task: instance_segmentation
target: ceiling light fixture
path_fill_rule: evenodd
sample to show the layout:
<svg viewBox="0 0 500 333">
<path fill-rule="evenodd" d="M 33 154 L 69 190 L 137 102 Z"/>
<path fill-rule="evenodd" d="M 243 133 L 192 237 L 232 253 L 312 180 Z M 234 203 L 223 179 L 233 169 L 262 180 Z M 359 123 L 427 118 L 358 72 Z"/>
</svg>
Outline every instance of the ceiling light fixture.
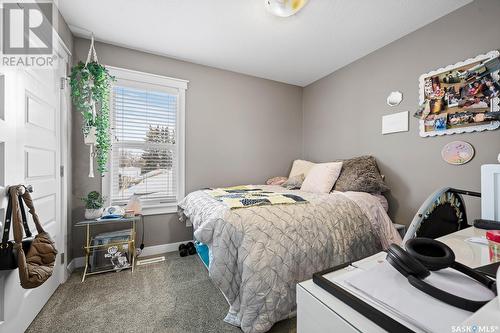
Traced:
<svg viewBox="0 0 500 333">
<path fill-rule="evenodd" d="M 308 0 L 265 0 L 265 5 L 268 11 L 277 16 L 282 17 L 287 17 L 291 16 L 295 14 L 303 8 L 306 4 Z"/>
</svg>

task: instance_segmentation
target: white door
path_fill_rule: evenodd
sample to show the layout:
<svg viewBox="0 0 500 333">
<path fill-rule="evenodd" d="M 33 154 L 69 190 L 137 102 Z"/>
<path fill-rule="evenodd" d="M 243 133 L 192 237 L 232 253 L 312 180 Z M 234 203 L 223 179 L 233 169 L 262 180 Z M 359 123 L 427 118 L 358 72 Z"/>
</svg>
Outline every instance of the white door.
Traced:
<svg viewBox="0 0 500 333">
<path fill-rule="evenodd" d="M 23 332 L 28 326 L 64 278 L 65 269 L 61 261 L 65 245 L 65 229 L 66 221 L 62 221 L 62 204 L 61 190 L 63 186 L 60 170 L 61 162 L 61 102 L 66 100 L 60 96 L 67 93 L 67 89 L 61 91 L 61 77 L 66 76 L 67 53 L 59 56 L 57 69 L 44 69 L 4 70 L 3 76 L 5 93 L 0 93 L 4 99 L 4 115 L 0 110 L 0 186 L 5 187 L 16 184 L 32 185 L 34 205 L 44 228 L 53 238 L 59 251 L 53 276 L 40 287 L 30 290 L 22 289 L 19 282 L 18 271 L 0 271 L 0 332 Z M 6 203 L 5 195 L 1 193 L 2 197 L 0 211 L 3 222 Z M 30 228 L 36 232 L 32 219 L 29 219 Z"/>
</svg>

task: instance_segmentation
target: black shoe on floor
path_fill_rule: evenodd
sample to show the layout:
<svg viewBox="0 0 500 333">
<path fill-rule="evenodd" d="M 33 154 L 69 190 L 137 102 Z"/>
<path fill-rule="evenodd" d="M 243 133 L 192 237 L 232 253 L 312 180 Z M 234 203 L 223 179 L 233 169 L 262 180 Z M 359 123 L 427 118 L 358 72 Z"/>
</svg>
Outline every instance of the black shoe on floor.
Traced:
<svg viewBox="0 0 500 333">
<path fill-rule="evenodd" d="M 179 253 L 181 257 L 185 257 L 189 255 L 189 253 L 188 246 L 185 244 L 180 244 L 179 247 Z"/>
<path fill-rule="evenodd" d="M 186 246 L 187 246 L 187 250 L 189 254 L 189 255 L 193 255 L 197 253 L 196 247 L 195 246 L 193 242 L 188 242 Z"/>
</svg>

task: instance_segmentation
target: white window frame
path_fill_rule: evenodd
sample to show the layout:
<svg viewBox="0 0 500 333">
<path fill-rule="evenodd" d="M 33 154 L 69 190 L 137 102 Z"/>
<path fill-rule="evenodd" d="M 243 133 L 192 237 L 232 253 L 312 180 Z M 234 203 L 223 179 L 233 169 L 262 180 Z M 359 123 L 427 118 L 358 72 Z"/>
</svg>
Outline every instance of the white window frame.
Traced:
<svg viewBox="0 0 500 333">
<path fill-rule="evenodd" d="M 155 88 L 159 91 L 164 91 L 178 95 L 178 109 L 176 119 L 176 187 L 177 201 L 181 200 L 185 194 L 185 93 L 187 89 L 189 81 L 181 79 L 174 78 L 148 73 L 110 66 L 106 66 L 110 74 L 116 78 L 116 84 L 140 89 L 149 88 Z M 143 215 L 153 215 L 173 213 L 177 212 L 177 206 L 178 202 L 162 203 L 159 198 L 156 203 L 155 201 L 145 206 L 143 202 Z M 104 176 L 102 180 L 102 193 L 107 199 L 107 205 L 123 205 L 123 202 L 111 202 L 111 191 L 113 172 L 111 167 L 112 159 L 111 152 L 108 161 L 108 171 Z M 110 103 L 110 118 L 112 124 L 114 112 L 112 108 L 113 103 Z M 112 129 L 110 135 L 114 135 Z M 113 99 L 113 94 L 109 97 Z"/>
</svg>

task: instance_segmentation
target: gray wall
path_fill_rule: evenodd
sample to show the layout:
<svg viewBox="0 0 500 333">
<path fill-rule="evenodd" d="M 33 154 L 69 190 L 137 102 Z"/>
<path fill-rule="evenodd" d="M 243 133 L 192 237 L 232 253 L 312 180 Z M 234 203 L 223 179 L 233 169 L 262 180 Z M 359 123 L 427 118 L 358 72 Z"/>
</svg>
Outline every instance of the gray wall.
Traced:
<svg viewBox="0 0 500 333">
<path fill-rule="evenodd" d="M 65 20 L 58 9 L 55 3 L 52 8 L 52 20 L 53 26 L 67 47 L 72 53 L 73 43 L 73 36 Z M 36 0 L 36 2 L 43 3 L 48 1 L 42 0 Z M 43 12 L 42 8 L 39 9 Z M 48 15 L 45 12 L 44 15 Z"/>
<path fill-rule="evenodd" d="M 478 0 L 390 44 L 306 87 L 303 92 L 303 152 L 305 158 L 316 161 L 327 161 L 364 154 L 372 154 L 377 158 L 382 173 L 386 175 L 386 181 L 392 189 L 389 195 L 391 216 L 397 223 L 408 224 L 423 200 L 436 189 L 445 186 L 474 190 L 480 190 L 480 165 L 495 162 L 500 149 L 500 130 L 487 132 L 430 138 L 420 138 L 418 134 L 418 120 L 411 117 L 409 132 L 381 136 L 381 117 L 386 114 L 408 110 L 412 115 L 418 106 L 418 79 L 421 74 L 496 49 L 500 49 L 500 0 Z M 454 140 L 463 140 L 471 143 L 476 148 L 476 157 L 464 166 L 452 166 L 445 163 L 439 155 L 443 145 Z M 405 98 L 400 106 L 392 108 L 386 105 L 386 97 L 392 90 L 401 90 Z M 478 217 L 479 212 L 479 199 L 470 203 L 470 215 Z"/>
<path fill-rule="evenodd" d="M 261 183 L 271 176 L 287 174 L 293 160 L 301 155 L 302 105 L 302 88 L 294 86 L 167 58 L 98 42 L 96 46 L 99 61 L 108 65 L 190 80 L 186 96 L 186 193 L 209 186 L 222 186 L 234 184 Z M 80 131 L 81 117 L 75 114 L 73 125 L 73 191 L 72 196 L 73 222 L 83 218 L 83 204 L 79 199 L 92 190 L 100 190 L 100 178 L 88 179 L 88 149 L 83 143 L 83 139 Z M 145 245 L 149 246 L 192 239 L 192 230 L 182 225 L 175 214 L 146 217 L 145 222 L 146 226 Z M 74 42 L 74 61 L 85 60 L 90 42 L 84 39 L 76 38 Z M 83 230 L 73 228 L 73 257 L 82 256 Z"/>
<path fill-rule="evenodd" d="M 70 51 L 71 52 L 73 52 L 73 36 L 66 22 L 60 12 L 57 9 L 57 25 L 56 29 L 59 35 L 63 41 Z"/>
<path fill-rule="evenodd" d="M 98 57 L 104 64 L 190 80 L 186 101 L 186 192 L 209 186 L 221 186 L 246 183 L 260 183 L 270 176 L 287 174 L 292 160 L 300 156 L 315 161 L 328 161 L 365 154 L 373 154 L 392 189 L 388 195 L 391 207 L 390 214 L 395 222 L 408 224 L 423 200 L 436 189 L 445 185 L 480 191 L 480 164 L 495 163 L 500 149 L 500 131 L 453 135 L 436 138 L 419 138 L 417 118 L 410 118 L 410 132 L 381 136 L 381 115 L 402 111 L 414 112 L 418 103 L 418 78 L 422 73 L 463 60 L 500 47 L 498 36 L 500 29 L 500 0 L 477 0 L 472 3 L 400 39 L 304 88 L 284 84 L 101 43 L 97 43 Z M 75 114 L 73 125 L 72 155 L 73 159 L 72 224 L 83 217 L 83 205 L 79 198 L 92 190 L 100 190 L 100 178 L 87 179 L 88 166 L 87 153 L 80 131 L 80 117 Z M 192 238 L 192 230 L 183 226 L 174 214 L 151 216 L 146 219 L 146 246 L 182 241 Z M 476 157 L 464 166 L 451 166 L 442 161 L 440 152 L 443 145 L 454 140 L 466 140 L 476 148 Z M 83 230 L 72 228 L 72 257 L 82 256 Z M 74 61 L 83 60 L 87 55 L 89 40 L 75 38 L 74 43 Z M 401 89 L 405 99 L 399 107 L 391 108 L 384 103 L 388 92 Z M 479 216 L 479 200 L 472 200 L 469 204 L 470 216 Z"/>
</svg>

